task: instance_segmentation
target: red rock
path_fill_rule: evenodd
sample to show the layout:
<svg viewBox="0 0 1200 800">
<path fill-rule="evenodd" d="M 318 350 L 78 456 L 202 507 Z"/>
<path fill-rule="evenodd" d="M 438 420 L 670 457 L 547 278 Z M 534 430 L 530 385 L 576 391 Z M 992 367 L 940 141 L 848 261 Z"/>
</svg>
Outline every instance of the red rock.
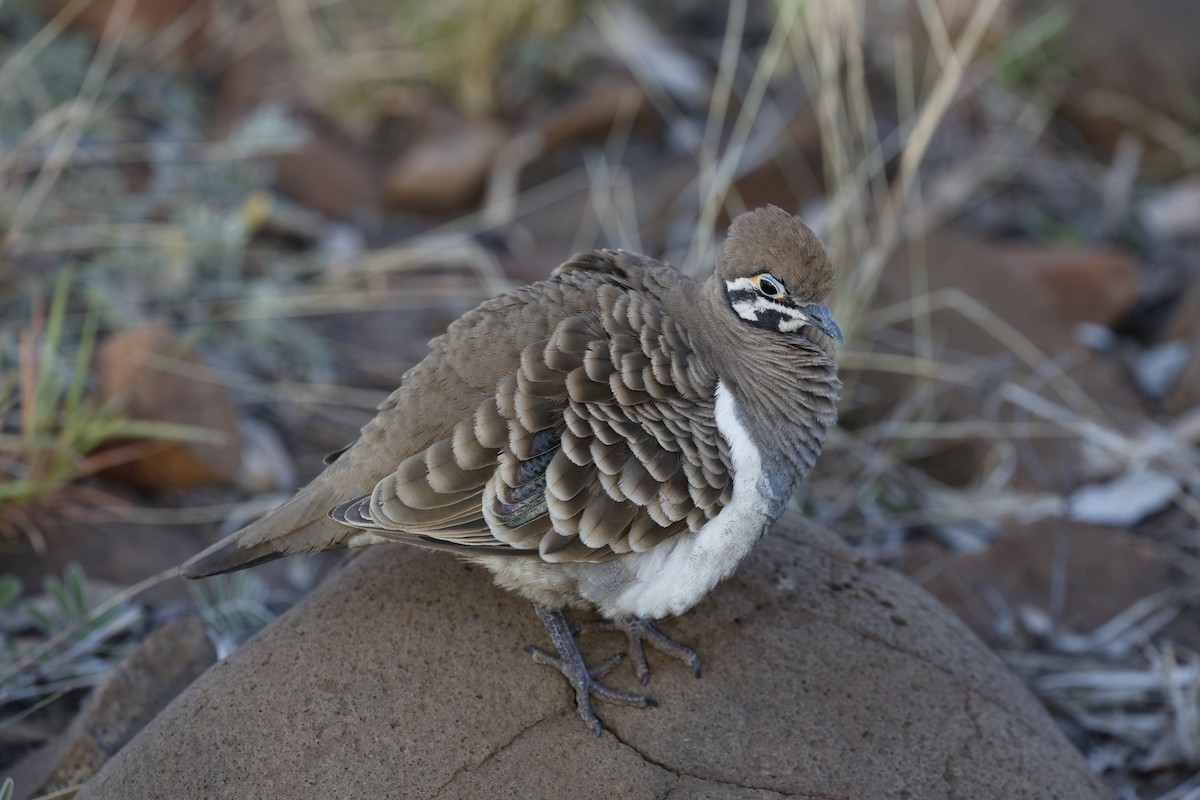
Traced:
<svg viewBox="0 0 1200 800">
<path fill-rule="evenodd" d="M 1065 323 L 1090 322 L 1110 326 L 1127 313 L 1138 299 L 1139 281 L 1138 267 L 1130 256 L 1112 248 L 1057 246 L 1029 243 L 1005 245 L 999 249 L 1008 260 L 1013 272 L 1028 272 L 1043 287 L 1043 291 L 1054 305 L 1058 318 Z"/>
<path fill-rule="evenodd" d="M 649 107 L 641 87 L 631 76 L 619 75 L 598 79 L 583 89 L 582 93 L 564 106 L 548 115 L 539 126 L 547 149 L 581 141 L 602 140 L 616 127 L 645 116 Z"/>
<path fill-rule="evenodd" d="M 117 333 L 105 341 L 98 352 L 97 365 L 104 402 L 123 397 L 122 415 L 133 420 L 150 420 L 202 428 L 220 438 L 218 443 L 147 441 L 144 455 L 106 470 L 105 475 L 148 488 L 179 488 L 233 482 L 241 467 L 241 444 L 235 408 L 218 375 L 195 354 L 181 353 L 179 339 L 169 330 L 160 326 L 147 326 Z"/>
<path fill-rule="evenodd" d="M 131 0 L 126 27 L 136 29 L 148 36 L 167 35 L 167 29 L 177 25 L 187 30 L 180 46 L 182 52 L 190 59 L 195 59 L 208 46 L 214 18 L 213 0 Z M 125 5 L 119 0 L 90 0 L 79 15 L 70 23 L 72 28 L 85 31 L 99 39 L 114 21 L 113 12 Z M 71 5 L 67 0 L 52 0 L 46 4 L 55 14 Z M 123 35 L 124 31 L 114 30 L 115 35 Z"/>
<path fill-rule="evenodd" d="M 276 183 L 279 189 L 301 205 L 337 219 L 348 219 L 377 209 L 379 200 L 378 182 L 364 161 L 336 136 L 312 125 L 303 141 L 294 150 L 276 156 Z M 319 109 L 313 108 L 298 78 L 284 54 L 266 48 L 229 63 L 223 72 L 213 114 L 211 135 L 218 140 L 228 135 L 240 120 L 265 103 L 279 104 L 293 116 L 303 119 L 323 119 Z"/>
<path fill-rule="evenodd" d="M 279 189 L 302 205 L 337 219 L 348 219 L 377 209 L 379 200 L 378 188 L 366 165 L 346 147 L 332 138 L 311 133 L 298 150 L 276 157 L 277 169 L 276 182 Z"/>
<path fill-rule="evenodd" d="M 1026 605 L 1053 614 L 1056 602 L 1061 604 L 1061 622 L 1066 630 L 1090 631 L 1141 599 L 1168 587 L 1177 577 L 1175 567 L 1151 544 L 1119 531 L 1055 519 L 1047 519 L 1032 524 L 1007 526 L 1001 536 L 981 553 L 943 555 L 941 563 L 915 564 L 904 572 L 933 574 L 923 585 L 986 640 L 995 640 L 996 596 L 1012 611 Z M 1056 601 L 1055 591 L 1063 592 Z"/>
<path fill-rule="evenodd" d="M 1144 421 L 1139 398 L 1113 364 L 1076 344 L 1072 312 L 1037 271 L 1007 247 L 959 232 L 942 231 L 927 238 L 920 263 L 913 265 L 910 252 L 898 252 L 885 267 L 872 302 L 874 308 L 899 308 L 911 303 L 915 291 L 931 295 L 938 307 L 929 314 L 930 354 L 939 367 L 971 370 L 978 379 L 961 385 L 948 381 L 937 392 L 938 419 L 978 419 L 980 405 L 1003 379 L 1042 387 L 1045 378 L 1033 376 L 1045 366 L 1044 359 L 1063 358 L 1068 378 L 1040 391 L 1056 403 L 1091 413 L 1098 408 L 1112 424 L 1131 432 Z M 912 391 L 911 375 L 870 371 L 857 375 L 847 371 L 850 402 L 843 405 L 866 423 L 890 412 L 895 403 Z M 1077 459 L 1077 439 L 1031 439 L 1021 455 L 1036 455 L 1043 469 L 1058 470 L 1069 460 Z M 907 332 L 913 330 L 911 321 L 902 318 L 895 323 L 901 335 L 878 338 L 875 345 L 883 351 L 911 354 L 915 347 Z M 962 441 L 983 449 L 987 442 L 964 434 Z"/>
<path fill-rule="evenodd" d="M 443 110 L 432 115 L 421 138 L 414 144 L 388 169 L 384 184 L 384 200 L 390 207 L 432 213 L 445 213 L 463 208 L 479 198 L 496 155 L 509 139 L 509 133 L 501 123 L 487 119 L 469 120 Z"/>
<path fill-rule="evenodd" d="M 1063 36 L 1069 46 L 1076 89 L 1065 93 L 1063 113 L 1106 158 L 1113 154 L 1122 135 L 1133 134 L 1149 146 L 1143 164 L 1158 174 L 1177 174 L 1186 163 L 1168 140 L 1195 128 L 1196 114 L 1193 99 L 1200 91 L 1200 50 L 1195 45 L 1194 31 L 1200 30 L 1200 4 L 1167 0 L 1070 0 L 1064 5 L 1074 16 Z M 1158 114 L 1163 122 L 1152 120 Z"/>
</svg>

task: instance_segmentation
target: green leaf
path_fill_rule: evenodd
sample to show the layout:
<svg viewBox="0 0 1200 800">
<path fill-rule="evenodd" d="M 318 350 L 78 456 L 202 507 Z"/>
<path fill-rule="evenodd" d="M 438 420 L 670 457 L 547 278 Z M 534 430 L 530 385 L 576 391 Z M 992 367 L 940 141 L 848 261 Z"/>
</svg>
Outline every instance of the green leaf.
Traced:
<svg viewBox="0 0 1200 800">
<path fill-rule="evenodd" d="M 66 588 L 62 580 L 53 575 L 46 575 L 43 581 L 44 590 L 54 601 L 66 619 L 71 619 L 71 610 L 70 599 Z"/>
<path fill-rule="evenodd" d="M 74 374 L 64 402 L 64 411 L 68 419 L 75 417 L 80 410 L 84 391 L 86 387 L 88 372 L 90 366 L 99 324 L 99 315 L 95 313 L 93 307 L 89 305 L 80 335 L 79 346 L 76 357 Z"/>
<path fill-rule="evenodd" d="M 113 421 L 112 436 L 182 441 L 209 444 L 223 444 L 227 436 L 222 432 L 198 426 L 149 420 L 136 420 L 120 419 Z"/>
<path fill-rule="evenodd" d="M 72 619 L 82 618 L 88 612 L 88 594 L 86 577 L 82 568 L 77 562 L 69 562 L 64 571 L 64 579 L 70 591 L 70 598 L 74 612 Z"/>
<path fill-rule="evenodd" d="M 37 626 L 47 635 L 51 635 L 57 627 L 51 617 L 32 603 L 26 603 L 25 608 L 27 612 L 34 621 Z"/>
<path fill-rule="evenodd" d="M 41 355 L 35 381 L 35 405 L 33 430 L 28 432 L 32 435 L 42 431 L 41 412 L 57 407 L 57 399 L 61 386 L 61 378 L 52 366 L 55 355 L 60 349 L 73 270 L 69 268 L 62 272 L 54 290 L 43 336 Z M 52 424 L 52 419 L 47 422 L 46 427 Z"/>
</svg>

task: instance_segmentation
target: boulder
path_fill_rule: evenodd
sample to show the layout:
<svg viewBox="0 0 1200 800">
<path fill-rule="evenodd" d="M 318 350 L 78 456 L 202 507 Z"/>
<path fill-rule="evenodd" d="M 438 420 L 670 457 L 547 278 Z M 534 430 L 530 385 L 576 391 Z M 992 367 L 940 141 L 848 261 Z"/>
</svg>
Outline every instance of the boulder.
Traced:
<svg viewBox="0 0 1200 800">
<path fill-rule="evenodd" d="M 204 672 L 215 660 L 215 652 L 199 617 L 172 620 L 151 633 L 93 692 L 65 732 L 15 765 L 11 773 L 16 785 L 16 800 L 66 791 L 92 775 L 113 754 L 120 750 L 180 692 Z"/>
<path fill-rule="evenodd" d="M 147 325 L 114 333 L 99 348 L 96 367 L 101 381 L 100 399 L 107 403 L 117 402 L 123 416 L 131 420 L 163 422 L 202 430 L 212 437 L 210 441 L 140 441 L 136 458 L 121 457 L 104 474 L 144 489 L 188 488 L 233 482 L 241 469 L 242 451 L 236 408 L 219 374 L 186 346 L 174 332 L 162 325 Z M 116 440 L 105 444 L 115 447 L 130 444 L 125 440 Z"/>
<path fill-rule="evenodd" d="M 577 717 L 570 688 L 557 672 L 534 664 L 521 646 L 548 642 L 529 604 L 492 586 L 489 574 L 449 557 L 398 546 L 376 548 L 348 561 L 313 594 L 199 679 L 82 789 L 78 800 L 157 796 L 251 798 L 304 796 L 450 798 L 495 797 L 700 797 L 945 798 L 986 797 L 1103 798 L 1106 791 L 1025 686 L 953 614 L 899 575 L 865 561 L 826 531 L 790 514 L 740 569 L 688 615 L 663 624 L 668 633 L 698 649 L 705 666 L 700 680 L 678 662 L 649 653 L 659 708 L 641 709 L 596 703 L 606 731 L 598 738 Z M 625 640 L 599 632 L 584 635 L 584 654 L 596 661 L 619 649 Z M 611 685 L 637 689 L 631 670 L 624 664 L 606 678 Z"/>
</svg>

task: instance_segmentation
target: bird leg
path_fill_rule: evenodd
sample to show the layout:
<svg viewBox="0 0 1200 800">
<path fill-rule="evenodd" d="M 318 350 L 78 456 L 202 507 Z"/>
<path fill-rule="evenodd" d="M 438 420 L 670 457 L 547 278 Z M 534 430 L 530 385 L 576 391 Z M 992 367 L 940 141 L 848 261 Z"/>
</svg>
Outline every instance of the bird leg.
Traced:
<svg viewBox="0 0 1200 800">
<path fill-rule="evenodd" d="M 643 644 L 648 643 L 654 648 L 683 662 L 692 668 L 697 678 L 701 677 L 701 664 L 698 654 L 690 648 L 670 638 L 653 626 L 647 619 L 630 617 L 611 621 L 607 620 L 594 620 L 580 623 L 576 632 L 587 630 L 620 631 L 628 637 L 630 655 L 633 661 L 635 672 L 643 686 L 649 682 L 650 673 L 645 654 Z"/>
<path fill-rule="evenodd" d="M 534 603 L 534 609 L 545 626 L 558 655 L 553 655 L 532 645 L 524 647 L 536 663 L 552 666 L 560 670 L 575 689 L 577 710 L 586 724 L 599 736 L 602 729 L 600 722 L 591 707 L 591 695 L 613 702 L 643 707 L 657 706 L 657 700 L 651 696 L 627 692 L 609 687 L 597 680 L 620 662 L 624 654 L 618 654 L 594 668 L 589 668 L 579 650 L 566 619 L 561 612 L 549 610 Z"/>
</svg>

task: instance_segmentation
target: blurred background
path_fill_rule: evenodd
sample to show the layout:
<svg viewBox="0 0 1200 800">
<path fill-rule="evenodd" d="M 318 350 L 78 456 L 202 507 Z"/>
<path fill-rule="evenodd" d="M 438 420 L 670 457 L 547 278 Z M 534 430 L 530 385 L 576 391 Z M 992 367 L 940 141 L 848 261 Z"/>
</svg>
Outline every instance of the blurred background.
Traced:
<svg viewBox="0 0 1200 800">
<path fill-rule="evenodd" d="M 953 609 L 1025 679 L 1119 798 L 1200 798 L 1200 357 L 1200 6 L 1186 0 L 749 0 L 640 4 L 615 0 L 2 0 L 0 21 L 0 774 L 15 769 L 17 796 L 69 797 L 118 742 L 89 750 L 79 741 L 80 718 L 119 705 L 150 718 L 185 664 L 199 671 L 212 657 L 186 624 L 201 619 L 222 656 L 305 593 L 332 562 L 296 558 L 189 588 L 172 574 L 177 563 L 270 508 L 322 469 L 321 456 L 345 444 L 450 320 L 507 287 L 542 278 L 573 252 L 603 246 L 641 250 L 703 276 L 731 216 L 771 202 L 800 214 L 823 238 L 840 272 L 833 310 L 843 329 L 841 423 L 797 503 L 873 559 L 902 571 Z M 141 660 L 125 696 L 113 694 L 111 671 L 132 652 Z"/>
</svg>

